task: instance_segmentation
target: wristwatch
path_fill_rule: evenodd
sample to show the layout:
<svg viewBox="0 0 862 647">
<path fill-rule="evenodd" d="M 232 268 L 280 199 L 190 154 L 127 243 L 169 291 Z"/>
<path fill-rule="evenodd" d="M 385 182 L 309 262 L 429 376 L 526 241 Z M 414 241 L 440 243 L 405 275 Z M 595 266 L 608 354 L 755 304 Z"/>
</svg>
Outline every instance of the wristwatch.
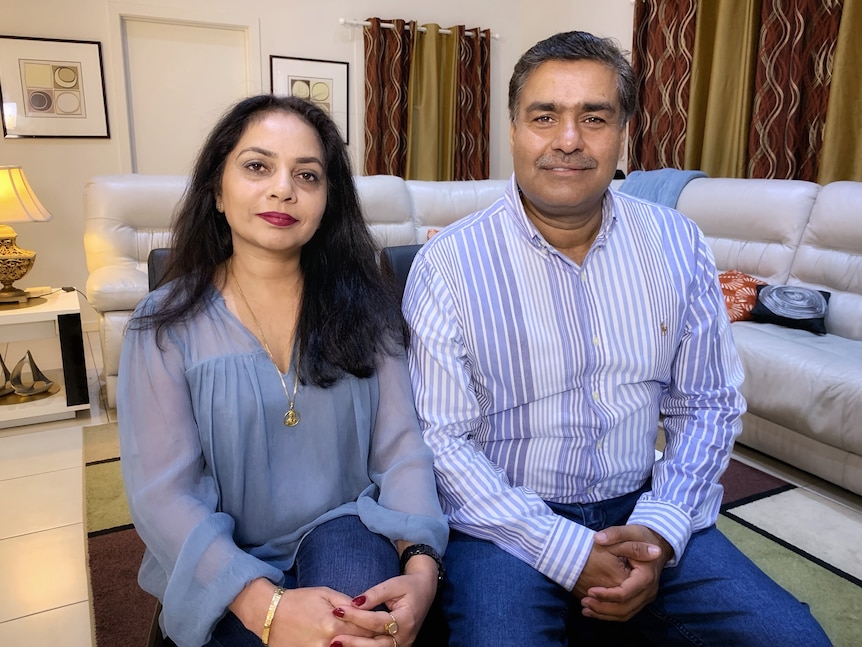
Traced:
<svg viewBox="0 0 862 647">
<path fill-rule="evenodd" d="M 438 571 L 438 581 L 442 581 L 445 574 L 445 568 L 441 557 L 437 551 L 432 547 L 426 544 L 412 544 L 403 551 L 400 558 L 400 571 L 404 573 L 407 562 L 413 557 L 419 555 L 426 555 L 432 558 L 437 563 Z"/>
</svg>

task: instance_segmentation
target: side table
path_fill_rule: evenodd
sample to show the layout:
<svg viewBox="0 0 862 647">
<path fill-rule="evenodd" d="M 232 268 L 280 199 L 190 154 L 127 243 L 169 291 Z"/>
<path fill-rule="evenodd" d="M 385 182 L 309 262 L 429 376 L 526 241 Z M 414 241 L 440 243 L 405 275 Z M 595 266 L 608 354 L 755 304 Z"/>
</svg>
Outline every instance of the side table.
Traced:
<svg viewBox="0 0 862 647">
<path fill-rule="evenodd" d="M 62 370 L 39 366 L 60 388 L 59 392 L 46 397 L 23 398 L 14 394 L 0 399 L 10 398 L 11 402 L 0 404 L 0 428 L 71 418 L 75 417 L 76 411 L 89 409 L 89 398 L 78 292 L 58 290 L 47 295 L 33 298 L 24 303 L 0 303 L 0 344 L 35 339 L 58 338 L 62 361 Z M 4 357 L 10 372 L 17 359 L 10 362 L 10 358 Z"/>
</svg>

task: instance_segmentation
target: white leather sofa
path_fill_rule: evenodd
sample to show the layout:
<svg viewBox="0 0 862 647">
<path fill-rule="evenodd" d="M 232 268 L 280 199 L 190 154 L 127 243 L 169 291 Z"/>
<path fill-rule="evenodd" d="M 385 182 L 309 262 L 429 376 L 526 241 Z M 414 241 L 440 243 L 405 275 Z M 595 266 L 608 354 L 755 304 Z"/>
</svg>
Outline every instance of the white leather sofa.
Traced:
<svg viewBox="0 0 862 647">
<path fill-rule="evenodd" d="M 689 181 L 679 196 L 677 208 L 697 222 L 710 240 L 719 270 L 735 269 L 771 283 L 808 285 L 832 292 L 825 324 L 829 334 L 822 336 L 769 324 L 738 322 L 731 325 L 747 375 L 743 388 L 749 405 L 740 442 L 862 495 L 862 182 L 838 182 L 825 186 L 799 181 L 702 178 Z M 87 297 L 99 313 L 106 386 L 110 406 L 114 406 L 117 373 L 124 326 L 135 305 L 147 292 L 146 260 L 151 248 L 169 246 L 169 221 L 186 183 L 183 176 L 118 175 L 92 178 L 85 190 L 85 244 L 90 275 L 87 284 Z M 392 176 L 357 177 L 364 214 L 381 246 L 421 243 L 427 240 L 427 229 L 441 227 L 494 201 L 502 192 L 507 181 L 439 182 L 404 181 Z"/>
<path fill-rule="evenodd" d="M 862 495 L 862 182 L 836 182 L 823 186 L 803 181 L 705 178 L 690 181 L 680 195 L 676 207 L 697 223 L 709 239 L 719 270 L 735 269 L 775 285 L 799 285 L 830 291 L 825 336 L 771 324 L 738 321 L 731 326 L 746 374 L 743 390 L 749 404 L 739 442 Z"/>
</svg>

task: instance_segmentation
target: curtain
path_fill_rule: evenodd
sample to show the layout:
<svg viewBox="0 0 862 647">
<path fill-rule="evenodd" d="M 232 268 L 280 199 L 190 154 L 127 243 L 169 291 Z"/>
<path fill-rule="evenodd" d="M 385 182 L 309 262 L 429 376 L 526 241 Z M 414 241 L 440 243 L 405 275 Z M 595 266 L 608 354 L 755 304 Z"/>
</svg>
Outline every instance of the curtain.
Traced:
<svg viewBox="0 0 862 647">
<path fill-rule="evenodd" d="M 759 177 L 817 180 L 818 160 L 822 147 L 830 89 L 836 87 L 832 81 L 832 64 L 842 12 L 841 2 L 801 0 L 763 0 L 755 86 L 757 90 L 752 111 L 752 125 L 748 147 L 748 177 Z"/>
<path fill-rule="evenodd" d="M 457 38 L 439 33 L 439 25 L 423 25 L 427 29 L 416 41 L 410 69 L 410 79 L 408 97 L 408 123 L 407 166 L 405 179 L 453 179 L 455 134 L 455 117 L 457 86 Z"/>
<path fill-rule="evenodd" d="M 754 69 L 753 62 L 756 51 L 758 33 L 755 19 L 759 14 L 761 0 L 731 0 L 723 2 L 701 2 L 698 13 L 691 81 L 691 97 L 685 157 L 686 168 L 699 169 L 714 177 L 744 177 L 751 110 Z"/>
<path fill-rule="evenodd" d="M 490 50 L 491 34 L 490 30 L 474 30 L 475 37 L 466 37 L 464 26 L 458 26 L 459 55 L 458 60 L 458 94 L 455 118 L 454 179 L 463 180 L 486 179 L 490 177 L 490 153 L 489 149 L 490 133 Z"/>
<path fill-rule="evenodd" d="M 629 169 L 685 168 L 685 145 L 688 122 L 689 86 L 695 36 L 695 20 L 697 0 L 653 0 L 648 2 L 637 2 L 635 8 L 635 27 L 632 63 L 638 83 L 639 107 L 630 124 Z"/>
<path fill-rule="evenodd" d="M 849 180 L 862 181 L 862 84 L 859 79 L 862 62 L 862 0 L 844 0 L 844 7 L 836 48 L 832 81 L 824 133 L 821 161 L 817 181 L 822 184 L 839 180 Z"/>
<path fill-rule="evenodd" d="M 369 18 L 371 25 L 364 28 L 365 70 L 365 175 L 377 174 L 404 175 L 407 163 L 408 106 L 407 88 L 415 34 L 417 26 L 415 22 L 406 23 L 402 20 L 385 21 L 394 23 L 394 29 L 382 28 L 380 18 Z"/>
<path fill-rule="evenodd" d="M 630 170 L 669 167 L 702 170 L 713 176 L 803 179 L 822 183 L 838 179 L 862 180 L 862 93 L 857 72 L 862 64 L 862 41 L 854 34 L 862 23 L 861 0 L 642 0 L 636 7 L 632 60 L 640 86 L 641 100 L 630 131 Z"/>
<path fill-rule="evenodd" d="M 449 28 L 443 34 L 437 24 L 422 25 L 422 31 L 412 22 L 371 18 L 364 30 L 365 52 L 365 132 L 366 148 L 364 174 L 393 174 L 409 179 L 438 180 L 485 179 L 489 177 L 490 31 L 474 30 L 469 37 L 463 25 Z M 394 24 L 392 29 L 381 27 L 385 23 Z"/>
</svg>

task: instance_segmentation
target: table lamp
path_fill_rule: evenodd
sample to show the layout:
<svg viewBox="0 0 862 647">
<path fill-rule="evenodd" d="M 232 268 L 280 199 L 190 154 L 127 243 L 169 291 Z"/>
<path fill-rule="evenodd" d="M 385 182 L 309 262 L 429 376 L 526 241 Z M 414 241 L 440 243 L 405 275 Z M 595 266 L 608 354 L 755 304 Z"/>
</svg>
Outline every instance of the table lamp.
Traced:
<svg viewBox="0 0 862 647">
<path fill-rule="evenodd" d="M 0 223 L 19 222 L 43 222 L 52 220 L 53 216 L 42 205 L 31 188 L 20 166 L 0 166 Z M 13 228 L 5 224 L 0 224 L 0 283 L 4 286 L 0 290 L 0 302 L 22 302 L 27 300 L 27 292 L 13 286 L 14 282 L 24 277 L 34 265 L 36 252 L 20 249 L 16 244 L 17 235 Z"/>
</svg>

